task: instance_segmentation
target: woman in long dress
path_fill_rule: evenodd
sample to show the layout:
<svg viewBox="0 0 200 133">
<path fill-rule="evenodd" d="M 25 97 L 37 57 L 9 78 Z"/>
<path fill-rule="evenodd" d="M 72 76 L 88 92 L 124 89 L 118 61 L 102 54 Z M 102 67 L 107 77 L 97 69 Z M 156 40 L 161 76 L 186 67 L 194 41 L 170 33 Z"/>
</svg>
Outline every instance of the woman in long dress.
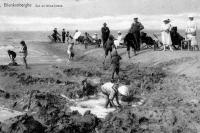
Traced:
<svg viewBox="0 0 200 133">
<path fill-rule="evenodd" d="M 166 47 L 169 47 L 171 52 L 172 50 L 173 52 L 171 37 L 170 33 L 171 27 L 170 20 L 168 19 L 163 21 L 164 23 L 162 26 L 161 33 L 162 41 L 164 49 L 163 51 L 167 50 L 166 49 Z"/>
<path fill-rule="evenodd" d="M 192 50 L 195 50 L 195 47 L 198 51 L 199 49 L 198 44 L 196 36 L 197 32 L 197 25 L 195 21 L 194 20 L 194 16 L 192 15 L 187 16 L 189 17 L 189 19 L 187 23 L 186 32 L 186 39 L 190 40 L 190 44 L 192 48 Z"/>
</svg>

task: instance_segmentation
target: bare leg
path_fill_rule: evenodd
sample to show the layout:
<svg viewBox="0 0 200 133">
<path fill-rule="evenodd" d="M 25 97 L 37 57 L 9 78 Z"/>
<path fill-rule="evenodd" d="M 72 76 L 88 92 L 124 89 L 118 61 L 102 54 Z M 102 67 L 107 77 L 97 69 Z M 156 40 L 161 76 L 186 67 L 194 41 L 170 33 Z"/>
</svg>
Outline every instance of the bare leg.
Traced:
<svg viewBox="0 0 200 133">
<path fill-rule="evenodd" d="M 166 45 L 164 43 L 163 47 L 164 47 L 163 51 L 167 50 L 166 49 Z"/>
<path fill-rule="evenodd" d="M 131 58 L 130 55 L 130 50 L 126 52 L 128 52 L 128 58 L 130 59 Z"/>
<path fill-rule="evenodd" d="M 169 47 L 171 52 L 172 51 L 173 53 L 173 49 L 171 45 Z"/>
<path fill-rule="evenodd" d="M 25 68 L 28 69 L 28 67 L 26 57 L 23 57 L 23 61 L 25 65 Z"/>
</svg>

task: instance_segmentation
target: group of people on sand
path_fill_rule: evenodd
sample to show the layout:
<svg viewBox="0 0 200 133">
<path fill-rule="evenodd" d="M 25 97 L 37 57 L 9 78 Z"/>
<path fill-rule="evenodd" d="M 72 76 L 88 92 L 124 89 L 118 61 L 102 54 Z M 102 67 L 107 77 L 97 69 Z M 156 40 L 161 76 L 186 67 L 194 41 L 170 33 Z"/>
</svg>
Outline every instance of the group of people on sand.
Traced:
<svg viewBox="0 0 200 133">
<path fill-rule="evenodd" d="M 194 20 L 194 16 L 189 14 L 188 19 L 185 32 L 185 38 L 183 42 L 187 42 L 189 43 L 188 47 L 190 47 L 191 45 L 192 50 L 199 50 L 197 39 L 197 25 L 195 21 Z M 163 51 L 166 51 L 166 47 L 169 47 L 170 51 L 173 51 L 173 46 L 172 48 L 173 41 L 171 40 L 173 40 L 171 32 L 172 30 L 172 25 L 170 24 L 171 20 L 169 19 L 167 19 L 163 21 L 163 25 L 161 30 L 161 34 L 163 46 L 164 47 Z"/>
<path fill-rule="evenodd" d="M 22 51 L 18 52 L 22 54 L 22 59 L 26 69 L 28 69 L 29 68 L 27 62 L 28 51 L 27 46 L 25 42 L 25 41 L 22 40 L 20 43 L 22 47 L 21 46 L 21 50 Z M 17 53 L 16 52 L 12 50 L 9 50 L 7 51 L 10 59 L 11 59 L 11 63 L 10 64 L 15 66 L 16 64 L 17 66 L 16 60 L 15 60 L 17 56 Z"/>
<path fill-rule="evenodd" d="M 106 109 L 109 105 L 112 107 L 119 107 L 121 106 L 119 102 L 119 95 L 122 99 L 126 99 L 124 101 L 131 98 L 132 96 L 129 92 L 129 88 L 125 85 L 120 85 L 119 77 L 120 65 L 120 60 L 122 59 L 118 52 L 116 47 L 115 42 L 117 40 L 117 43 L 120 44 L 124 43 L 125 44 L 127 48 L 128 58 L 131 58 L 130 53 L 131 47 L 134 54 L 135 55 L 137 55 L 140 50 L 141 46 L 141 32 L 144 28 L 143 24 L 137 20 L 139 19 L 134 17 L 134 21 L 131 26 L 124 38 L 123 40 L 122 34 L 119 30 L 117 39 L 116 40 L 115 40 L 114 36 L 110 34 L 110 30 L 107 25 L 108 24 L 104 23 L 102 28 L 101 28 L 103 48 L 105 53 L 105 57 L 103 62 L 104 66 L 106 62 L 106 59 L 110 53 L 111 67 L 112 69 L 111 82 L 106 82 L 108 83 L 101 84 L 101 91 L 106 97 L 106 101 L 105 105 Z M 77 40 L 81 33 L 77 30 L 74 35 L 73 38 L 68 31 L 66 32 L 64 28 L 62 31 L 62 35 L 61 35 L 58 32 L 56 27 L 53 31 L 53 32 L 52 36 L 55 42 L 61 41 L 60 36 L 61 36 L 62 36 L 62 41 L 63 43 L 67 42 L 68 43 L 68 47 L 67 51 L 70 61 L 74 56 L 74 52 L 73 48 L 76 43 Z M 185 41 L 189 42 L 193 50 L 197 49 L 198 51 L 199 49 L 196 36 L 197 34 L 197 25 L 195 21 L 194 20 L 194 16 L 189 16 L 189 19 L 187 23 L 186 31 L 185 35 L 186 35 Z M 171 30 L 172 32 L 172 26 L 170 23 L 170 19 L 163 20 L 163 24 L 161 28 L 161 41 L 163 45 L 163 49 L 165 52 L 168 46 L 171 52 L 172 51 L 173 51 L 172 43 L 173 45 Z M 25 41 L 21 41 L 20 43 L 22 47 L 21 53 L 23 54 L 22 58 L 26 68 L 28 68 L 27 62 L 26 57 L 27 59 L 28 52 L 27 47 Z M 8 54 L 13 63 L 15 63 L 15 59 L 17 55 L 16 52 L 12 51 L 13 50 L 8 50 Z M 88 44 L 90 42 L 85 42 L 87 41 L 87 37 L 89 37 L 89 35 L 86 31 L 84 38 L 83 37 L 84 43 L 84 44 Z M 89 83 L 88 84 L 87 80 L 83 82 L 83 86 L 87 87 Z M 114 99 L 116 99 L 116 104 L 118 105 L 115 105 L 114 101 L 113 103 Z M 115 80 L 115 73 L 117 76 L 117 80 Z M 85 45 L 85 48 L 87 48 L 87 45 Z M 87 91 L 87 89 L 82 90 Z"/>
<path fill-rule="evenodd" d="M 65 43 L 67 41 L 68 42 L 70 34 L 69 35 L 69 31 L 65 31 L 65 29 L 62 30 L 62 34 L 59 33 L 57 29 L 58 28 L 54 28 L 53 33 L 51 36 L 53 37 L 54 42 L 60 42 Z M 60 37 L 60 36 L 62 36 L 62 41 Z M 67 40 L 66 41 L 66 39 L 67 39 Z"/>
<path fill-rule="evenodd" d="M 111 58 L 112 74 L 112 81 L 114 81 L 114 74 L 116 73 L 119 78 L 119 76 L 120 64 L 121 57 L 120 57 L 114 44 L 114 39 L 113 35 L 110 34 L 110 29 L 108 28 L 106 23 L 104 23 L 102 28 L 101 30 L 102 34 L 103 46 L 105 53 L 105 58 L 103 62 L 103 64 L 105 64 L 105 60 L 109 53 L 110 53 Z M 126 99 L 130 99 L 129 91 L 128 87 L 122 85 L 123 87 L 124 88 L 120 88 L 119 81 L 118 77 L 118 82 L 108 82 L 101 86 L 101 90 L 104 95 L 106 96 L 106 100 L 105 107 L 107 108 L 110 103 L 110 107 L 114 106 L 116 107 L 112 99 L 116 99 L 117 106 L 120 106 L 119 99 L 118 101 L 118 96 L 121 95 Z M 136 55 L 139 50 L 140 52 L 141 38 L 140 33 L 144 28 L 144 27 L 141 22 L 138 21 L 138 18 L 134 18 L 134 23 L 132 24 L 130 29 L 124 38 L 124 43 L 125 43 L 127 47 L 128 56 L 130 59 L 130 47 L 133 50 L 135 55 Z M 178 34 L 177 33 L 177 29 L 175 28 L 173 29 L 172 25 L 170 23 L 170 19 L 163 20 L 163 24 L 161 28 L 161 42 L 163 45 L 163 51 L 166 51 L 167 47 L 169 47 L 170 51 L 174 51 L 172 46 L 173 42 L 171 37 L 175 37 L 174 41 L 175 40 L 179 39 L 180 35 Z M 197 25 L 195 21 L 194 20 L 194 16 L 190 15 L 187 24 L 185 33 L 186 37 L 184 38 L 185 39 L 181 38 L 183 41 L 187 41 L 189 43 L 188 47 L 191 46 L 192 50 L 199 49 L 196 36 L 197 34 Z M 121 35 L 120 31 L 119 33 L 118 31 L 118 35 Z M 175 31 L 172 32 L 172 30 L 175 30 Z M 172 35 L 173 33 L 177 34 Z M 178 42 L 181 43 L 183 42 Z"/>
</svg>

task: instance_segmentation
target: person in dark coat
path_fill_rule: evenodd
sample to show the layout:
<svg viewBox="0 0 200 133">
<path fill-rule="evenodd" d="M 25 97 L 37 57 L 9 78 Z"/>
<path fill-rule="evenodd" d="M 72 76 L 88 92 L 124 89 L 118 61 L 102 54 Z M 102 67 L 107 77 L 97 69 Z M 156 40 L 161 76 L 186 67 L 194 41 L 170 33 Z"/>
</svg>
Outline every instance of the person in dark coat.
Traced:
<svg viewBox="0 0 200 133">
<path fill-rule="evenodd" d="M 66 32 L 65 29 L 63 29 L 62 34 L 62 42 L 65 43 L 66 36 Z"/>
<path fill-rule="evenodd" d="M 134 51 L 135 56 L 136 54 L 136 40 L 133 34 L 133 33 L 128 32 L 130 33 L 126 34 L 125 39 L 124 37 L 124 41 L 127 47 L 127 51 L 129 59 L 130 59 L 130 49 L 131 47 L 133 52 Z"/>
<path fill-rule="evenodd" d="M 144 27 L 141 22 L 138 21 L 138 18 L 134 18 L 134 23 L 132 24 L 130 29 L 129 32 L 132 33 L 136 41 L 136 50 L 139 51 L 140 51 L 140 31 L 144 29 Z"/>
<path fill-rule="evenodd" d="M 109 28 L 108 28 L 106 23 L 104 23 L 102 29 L 101 28 L 102 36 L 103 44 L 103 48 L 105 48 L 105 44 L 109 37 L 110 33 L 110 32 Z"/>
<path fill-rule="evenodd" d="M 108 39 L 104 45 L 105 45 L 104 48 L 105 54 L 105 58 L 103 64 L 105 64 L 106 57 L 108 56 L 108 55 L 110 51 L 110 55 L 114 46 L 115 49 L 114 40 L 114 39 L 113 35 L 110 35 Z"/>
</svg>

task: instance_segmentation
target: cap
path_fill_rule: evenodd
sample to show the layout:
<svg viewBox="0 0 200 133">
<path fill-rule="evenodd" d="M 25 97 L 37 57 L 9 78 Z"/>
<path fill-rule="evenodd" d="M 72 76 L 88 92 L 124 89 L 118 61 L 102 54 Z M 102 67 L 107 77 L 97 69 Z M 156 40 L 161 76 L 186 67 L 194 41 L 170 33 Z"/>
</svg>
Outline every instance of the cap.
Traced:
<svg viewBox="0 0 200 133">
<path fill-rule="evenodd" d="M 163 20 L 163 22 L 170 22 L 172 20 L 168 19 L 164 19 L 166 20 Z"/>
</svg>

